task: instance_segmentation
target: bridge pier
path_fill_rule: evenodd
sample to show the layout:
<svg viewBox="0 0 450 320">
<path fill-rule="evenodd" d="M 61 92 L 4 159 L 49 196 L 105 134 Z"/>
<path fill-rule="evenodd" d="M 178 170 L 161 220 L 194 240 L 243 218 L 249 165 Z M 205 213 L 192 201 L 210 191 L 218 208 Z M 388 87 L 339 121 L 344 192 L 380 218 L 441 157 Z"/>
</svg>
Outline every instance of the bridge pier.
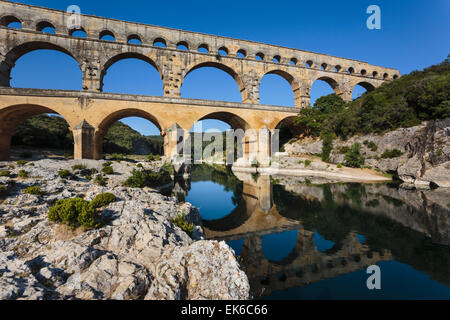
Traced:
<svg viewBox="0 0 450 320">
<path fill-rule="evenodd" d="M 163 130 L 162 134 L 164 138 L 164 156 L 168 159 L 174 159 L 178 157 L 183 154 L 184 141 L 189 137 L 189 132 L 181 127 L 176 123 L 166 130 Z"/>
<path fill-rule="evenodd" d="M 87 121 L 83 120 L 82 122 L 73 128 L 74 144 L 74 159 L 95 159 L 98 154 L 96 155 L 94 151 L 96 148 L 94 137 L 95 132 L 95 128 L 88 123 Z"/>
<path fill-rule="evenodd" d="M 12 137 L 10 133 L 5 130 L 0 129 L 0 161 L 8 161 L 10 157 L 10 153 L 11 137 Z"/>
</svg>

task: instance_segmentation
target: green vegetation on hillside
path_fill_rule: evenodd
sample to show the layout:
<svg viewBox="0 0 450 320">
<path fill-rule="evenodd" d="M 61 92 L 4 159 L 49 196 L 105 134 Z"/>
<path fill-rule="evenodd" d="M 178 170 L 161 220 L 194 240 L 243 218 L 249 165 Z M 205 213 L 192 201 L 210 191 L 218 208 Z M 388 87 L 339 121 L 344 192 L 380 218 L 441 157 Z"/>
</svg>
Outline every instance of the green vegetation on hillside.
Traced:
<svg viewBox="0 0 450 320">
<path fill-rule="evenodd" d="M 325 133 L 332 133 L 344 139 L 355 134 L 381 133 L 403 127 L 408 127 L 416 125 L 425 120 L 441 119 L 450 117 L 450 61 L 448 57 L 442 64 L 432 66 L 421 71 L 415 71 L 396 80 L 384 84 L 370 92 L 366 92 L 359 98 L 347 103 L 334 93 L 317 99 L 313 107 L 302 109 L 296 119 L 295 123 L 303 128 L 307 135 L 318 136 Z"/>
</svg>

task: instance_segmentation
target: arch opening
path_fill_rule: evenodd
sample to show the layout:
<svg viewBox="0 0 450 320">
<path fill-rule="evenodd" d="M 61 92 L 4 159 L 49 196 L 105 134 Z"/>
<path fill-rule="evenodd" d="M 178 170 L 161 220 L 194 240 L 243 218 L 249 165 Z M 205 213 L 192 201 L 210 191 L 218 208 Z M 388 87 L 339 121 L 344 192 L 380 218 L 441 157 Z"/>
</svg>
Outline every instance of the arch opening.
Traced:
<svg viewBox="0 0 450 320">
<path fill-rule="evenodd" d="M 354 100 L 362 96 L 364 93 L 369 92 L 375 89 L 375 87 L 371 84 L 367 82 L 360 82 L 354 86 L 352 94 L 352 100 Z"/>
<path fill-rule="evenodd" d="M 220 47 L 218 51 L 218 54 L 221 56 L 228 56 L 229 52 L 227 48 L 223 46 L 224 47 Z"/>
<path fill-rule="evenodd" d="M 94 159 L 101 159 L 106 154 L 114 157 L 114 154 L 135 155 L 146 155 L 150 154 L 157 155 L 164 155 L 164 144 L 161 127 L 156 117 L 142 110 L 136 109 L 124 109 L 112 113 L 105 118 L 99 125 L 94 135 Z"/>
<path fill-rule="evenodd" d="M 24 45 L 17 47 L 7 55 L 15 62 L 13 67 L 10 71 L 11 80 L 10 84 L 12 87 L 25 88 L 48 89 L 71 90 L 81 90 L 82 84 L 82 73 L 78 61 L 67 51 L 63 48 L 47 43 L 29 43 Z M 41 76 L 45 74 L 45 77 Z"/>
<path fill-rule="evenodd" d="M 247 54 L 245 50 L 244 49 L 240 49 L 236 52 L 238 53 L 236 54 L 238 58 L 246 58 Z"/>
<path fill-rule="evenodd" d="M 167 47 L 167 43 L 165 39 L 161 38 L 156 38 L 153 42 L 153 46 L 158 47 L 165 48 Z"/>
<path fill-rule="evenodd" d="M 242 101 L 241 89 L 243 86 L 238 74 L 231 68 L 223 64 L 215 62 L 206 62 L 195 66 L 188 71 L 185 76 L 181 88 L 181 97 L 187 98 L 224 101 L 238 102 Z"/>
<path fill-rule="evenodd" d="M 255 55 L 255 59 L 259 61 L 264 61 L 264 58 L 266 56 L 262 53 L 260 52 Z"/>
<path fill-rule="evenodd" d="M 22 28 L 22 22 L 16 17 L 12 15 L 6 15 L 8 16 L 3 16 L 0 20 L 0 25 L 11 28 L 20 29 Z"/>
<path fill-rule="evenodd" d="M 41 158 L 59 156 L 63 157 L 73 154 L 73 135 L 70 126 L 65 119 L 54 110 L 48 107 L 37 105 L 31 105 L 30 104 L 13 106 L 3 109 L 0 113 L 0 160 L 9 160 L 10 157 L 15 160 L 27 158 Z"/>
<path fill-rule="evenodd" d="M 200 44 L 198 47 L 198 52 L 203 53 L 209 53 L 209 46 L 206 44 Z"/>
<path fill-rule="evenodd" d="M 73 37 L 80 38 L 87 38 L 87 34 L 85 30 L 82 28 L 78 28 L 80 29 L 73 29 L 69 31 L 69 35 Z"/>
<path fill-rule="evenodd" d="M 100 32 L 99 37 L 100 40 L 114 42 L 115 40 L 115 36 L 112 31 L 106 30 L 102 30 L 104 31 Z"/>
<path fill-rule="evenodd" d="M 103 91 L 125 94 L 133 94 L 159 96 L 163 96 L 163 83 L 159 69 L 154 61 L 144 55 L 130 52 L 118 55 L 111 58 L 105 65 L 101 77 Z"/>
<path fill-rule="evenodd" d="M 189 51 L 189 44 L 185 41 L 181 41 L 177 43 L 177 49 L 180 50 L 185 51 Z"/>
<path fill-rule="evenodd" d="M 311 87 L 310 96 L 310 105 L 313 106 L 318 98 L 335 93 L 338 94 L 337 89 L 338 89 L 338 85 L 337 81 L 329 77 L 321 77 L 314 81 L 314 82 Z"/>
<path fill-rule="evenodd" d="M 293 65 L 297 65 L 298 61 L 298 59 L 296 58 L 291 58 L 290 60 L 290 64 Z"/>
<path fill-rule="evenodd" d="M 279 55 L 275 55 L 273 58 L 273 62 L 276 63 L 280 63 L 281 61 L 281 57 Z"/>
<path fill-rule="evenodd" d="M 49 33 L 54 34 L 55 32 L 55 26 L 51 23 L 47 21 L 40 21 L 42 22 L 38 22 L 36 26 L 36 31 L 42 32 L 45 33 Z"/>
<path fill-rule="evenodd" d="M 141 45 L 142 43 L 141 37 L 135 34 L 134 34 L 127 36 L 127 42 L 128 44 L 132 44 Z"/>
<path fill-rule="evenodd" d="M 265 74 L 261 80 L 260 85 L 260 103 L 263 104 L 280 106 L 295 107 L 295 96 L 294 92 L 298 90 L 299 88 L 298 84 L 295 80 L 293 76 L 288 73 L 284 71 L 278 70 L 274 70 Z"/>
</svg>

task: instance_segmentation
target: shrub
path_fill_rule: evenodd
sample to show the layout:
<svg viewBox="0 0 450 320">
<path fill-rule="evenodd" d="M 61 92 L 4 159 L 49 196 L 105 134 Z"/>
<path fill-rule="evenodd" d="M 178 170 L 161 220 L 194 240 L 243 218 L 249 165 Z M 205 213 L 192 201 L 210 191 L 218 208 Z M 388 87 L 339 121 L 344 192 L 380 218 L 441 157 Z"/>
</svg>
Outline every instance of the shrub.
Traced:
<svg viewBox="0 0 450 320">
<path fill-rule="evenodd" d="M 342 168 L 343 167 L 342 164 L 338 163 L 340 164 L 337 164 L 337 168 Z"/>
<path fill-rule="evenodd" d="M 194 224 L 192 223 L 190 223 L 186 220 L 185 213 L 184 213 L 176 215 L 176 218 L 170 219 L 173 223 L 184 231 L 190 236 L 192 237 L 192 236 L 194 229 Z"/>
<path fill-rule="evenodd" d="M 26 160 L 18 160 L 17 163 L 17 165 L 22 166 L 28 163 L 27 162 Z"/>
<path fill-rule="evenodd" d="M 77 164 L 77 165 L 72 166 L 72 170 L 75 171 L 79 170 L 83 170 L 87 168 L 85 165 L 81 164 Z"/>
<path fill-rule="evenodd" d="M 139 168 L 143 168 L 143 165 L 140 163 L 138 163 L 137 166 Z"/>
<path fill-rule="evenodd" d="M 323 140 L 321 157 L 322 161 L 327 162 L 331 161 L 330 160 L 330 154 L 333 148 L 333 136 L 331 133 L 327 133 L 322 135 L 322 140 Z"/>
<path fill-rule="evenodd" d="M 105 174 L 109 175 L 114 173 L 114 171 L 112 167 L 110 166 L 105 166 L 102 168 L 102 172 Z"/>
<path fill-rule="evenodd" d="M 349 167 L 359 168 L 363 165 L 365 161 L 364 157 L 360 154 L 360 149 L 361 147 L 359 143 L 354 143 L 349 150 L 345 155 L 344 160 L 345 158 L 345 165 Z"/>
<path fill-rule="evenodd" d="M 92 168 L 90 169 L 89 170 L 91 175 L 99 173 L 97 172 L 99 171 L 95 168 Z"/>
<path fill-rule="evenodd" d="M 42 192 L 39 186 L 33 186 L 26 188 L 24 191 L 24 193 L 28 194 L 35 195 L 39 196 L 42 195 Z"/>
<path fill-rule="evenodd" d="M 97 216 L 95 208 L 87 201 L 80 198 L 74 198 L 70 199 L 57 200 L 56 205 L 49 209 L 48 217 L 49 221 L 62 223 L 67 225 L 72 228 L 76 228 L 80 226 L 87 228 L 95 228 L 100 225 L 97 220 Z"/>
<path fill-rule="evenodd" d="M 27 165 L 32 166 L 34 167 L 36 165 L 32 162 L 31 162 Z"/>
<path fill-rule="evenodd" d="M 7 186 L 3 185 L 0 185 L 0 198 L 7 196 L 8 192 L 7 190 Z"/>
<path fill-rule="evenodd" d="M 381 156 L 381 158 L 385 159 L 388 158 L 395 158 L 401 156 L 403 154 L 400 150 L 396 149 L 392 149 L 394 150 L 386 150 Z"/>
<path fill-rule="evenodd" d="M 108 179 L 108 178 L 101 175 L 97 175 L 94 180 L 94 183 L 100 186 L 106 186 Z"/>
<path fill-rule="evenodd" d="M 162 170 L 158 173 L 154 172 L 148 172 L 143 170 L 139 170 L 133 169 L 131 176 L 127 178 L 127 179 L 124 183 L 125 186 L 133 188 L 153 187 L 153 188 L 162 186 L 171 182 L 171 178 L 170 174 L 166 170 Z"/>
<path fill-rule="evenodd" d="M 15 169 L 15 166 L 11 164 L 7 167 L 10 169 Z"/>
<path fill-rule="evenodd" d="M 23 178 L 29 177 L 28 176 L 28 172 L 25 170 L 20 170 L 18 173 L 18 177 Z"/>
<path fill-rule="evenodd" d="M 9 170 L 4 170 L 0 172 L 0 177 L 9 177 L 11 173 Z"/>
<path fill-rule="evenodd" d="M 351 149 L 347 146 L 343 146 L 339 148 L 338 151 L 340 154 L 345 154 Z"/>
<path fill-rule="evenodd" d="M 98 195 L 91 201 L 91 205 L 95 208 L 98 208 L 107 206 L 108 204 L 116 201 L 116 197 L 114 194 L 110 193 L 103 193 Z"/>
<path fill-rule="evenodd" d="M 151 152 L 146 158 L 147 161 L 150 162 L 155 160 L 155 157 Z"/>
<path fill-rule="evenodd" d="M 311 160 L 307 159 L 304 161 L 305 168 L 306 167 L 307 167 L 311 164 Z"/>
<path fill-rule="evenodd" d="M 112 161 L 108 161 L 102 164 L 103 167 L 110 166 L 112 165 Z"/>
<path fill-rule="evenodd" d="M 58 171 L 58 174 L 60 178 L 65 179 L 71 176 L 71 172 L 68 170 L 62 169 Z"/>
<path fill-rule="evenodd" d="M 170 163 L 164 163 L 162 167 L 160 168 L 165 171 L 171 175 L 174 175 L 175 174 L 175 170 L 174 166 Z"/>
<path fill-rule="evenodd" d="M 376 144 L 372 141 L 365 140 L 363 143 L 365 145 L 372 151 L 374 152 L 377 151 L 378 148 Z"/>
</svg>

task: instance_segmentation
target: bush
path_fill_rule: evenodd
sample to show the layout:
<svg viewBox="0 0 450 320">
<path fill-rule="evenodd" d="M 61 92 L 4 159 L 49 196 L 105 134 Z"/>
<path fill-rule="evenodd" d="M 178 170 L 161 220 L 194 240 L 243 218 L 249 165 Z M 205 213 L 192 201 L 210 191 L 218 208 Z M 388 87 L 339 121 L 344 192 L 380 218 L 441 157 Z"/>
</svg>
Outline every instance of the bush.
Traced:
<svg viewBox="0 0 450 320">
<path fill-rule="evenodd" d="M 175 170 L 173 165 L 170 163 L 164 163 L 162 167 L 160 168 L 165 171 L 171 175 L 174 175 L 175 174 Z"/>
<path fill-rule="evenodd" d="M 338 163 L 340 164 L 337 164 L 337 168 L 342 168 L 343 167 L 342 164 Z"/>
<path fill-rule="evenodd" d="M 89 170 L 91 175 L 99 173 L 97 172 L 99 171 L 95 168 L 92 168 L 90 169 Z"/>
<path fill-rule="evenodd" d="M 329 133 L 327 133 L 322 135 L 322 140 L 323 140 L 321 157 L 322 161 L 327 162 L 331 161 L 330 160 L 330 154 L 333 148 L 333 134 Z"/>
<path fill-rule="evenodd" d="M 7 188 L 8 187 L 4 185 L 0 185 L 0 198 L 6 197 L 8 193 Z"/>
<path fill-rule="evenodd" d="M 77 165 L 72 166 L 72 170 L 75 171 L 79 170 L 83 170 L 87 168 L 85 165 L 81 164 L 77 164 Z"/>
<path fill-rule="evenodd" d="M 18 177 L 23 178 L 29 177 L 28 176 L 28 172 L 25 170 L 20 170 L 18 173 Z"/>
<path fill-rule="evenodd" d="M 110 166 L 105 166 L 102 168 L 102 172 L 105 174 L 110 175 L 114 173 L 114 171 L 112 167 Z"/>
<path fill-rule="evenodd" d="M 31 186 L 33 187 L 29 187 L 24 190 L 24 193 L 28 194 L 35 195 L 39 196 L 42 195 L 42 192 L 39 186 Z"/>
<path fill-rule="evenodd" d="M 137 166 L 139 168 L 143 168 L 143 165 L 140 163 L 138 163 Z"/>
<path fill-rule="evenodd" d="M 360 149 L 361 147 L 359 143 L 354 143 L 349 150 L 345 155 L 344 160 L 345 158 L 345 165 L 349 167 L 359 168 L 363 165 L 365 161 L 364 157 L 360 154 Z"/>
<path fill-rule="evenodd" d="M 343 146 L 339 148 L 338 151 L 340 154 L 345 154 L 351 149 L 347 146 Z"/>
<path fill-rule="evenodd" d="M 28 163 L 27 162 L 26 160 L 18 160 L 17 163 L 17 165 L 22 166 Z"/>
<path fill-rule="evenodd" d="M 386 159 L 386 158 L 390 159 L 391 158 L 395 158 L 400 156 L 404 154 L 400 151 L 401 150 L 395 149 L 391 150 L 386 150 L 381 156 L 381 158 Z"/>
<path fill-rule="evenodd" d="M 311 164 L 311 160 L 307 159 L 304 161 L 305 168 L 306 167 L 307 167 Z"/>
<path fill-rule="evenodd" d="M 0 177 L 9 177 L 11 173 L 9 170 L 4 170 L 0 172 Z"/>
<path fill-rule="evenodd" d="M 192 236 L 194 229 L 194 224 L 192 223 L 187 222 L 185 215 L 185 213 L 181 214 L 178 214 L 175 219 L 170 219 L 173 223 L 184 231 L 190 236 L 192 237 Z"/>
<path fill-rule="evenodd" d="M 56 205 L 49 209 L 48 217 L 49 221 L 62 223 L 69 226 L 74 229 L 80 226 L 87 228 L 95 228 L 100 225 L 97 220 L 97 216 L 95 208 L 87 201 L 80 198 L 74 198 L 70 199 L 57 200 Z"/>
<path fill-rule="evenodd" d="M 68 170 L 62 169 L 58 171 L 58 174 L 60 178 L 65 179 L 71 176 L 71 172 Z"/>
<path fill-rule="evenodd" d="M 94 180 L 94 183 L 100 186 L 106 186 L 108 180 L 109 179 L 101 175 L 97 175 Z"/>
<path fill-rule="evenodd" d="M 363 143 L 365 145 L 372 151 L 374 152 L 377 151 L 378 148 L 376 144 L 372 141 L 365 140 Z"/>
<path fill-rule="evenodd" d="M 91 201 L 91 205 L 95 208 L 105 207 L 106 206 L 111 203 L 116 201 L 116 197 L 114 194 L 110 193 L 103 193 L 98 195 Z"/>
<path fill-rule="evenodd" d="M 148 172 L 143 170 L 139 170 L 133 169 L 131 176 L 127 178 L 127 179 L 124 183 L 125 186 L 133 188 L 153 187 L 153 188 L 162 186 L 167 184 L 171 182 L 171 176 L 166 170 L 162 170 L 158 173 L 154 172 Z"/>
</svg>

